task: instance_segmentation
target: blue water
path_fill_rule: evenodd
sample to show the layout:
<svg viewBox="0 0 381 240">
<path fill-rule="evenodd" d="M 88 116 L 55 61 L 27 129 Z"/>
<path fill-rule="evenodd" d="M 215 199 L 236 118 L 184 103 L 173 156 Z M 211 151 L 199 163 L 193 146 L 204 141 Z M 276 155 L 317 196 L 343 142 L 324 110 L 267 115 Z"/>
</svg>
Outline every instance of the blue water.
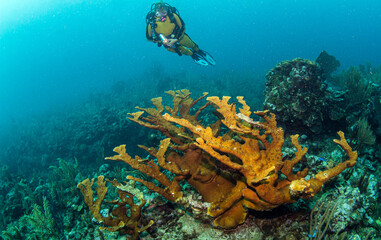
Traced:
<svg viewBox="0 0 381 240">
<path fill-rule="evenodd" d="M 323 49 L 341 61 L 343 67 L 370 62 L 375 65 L 381 64 L 381 33 L 380 29 L 381 17 L 381 0 L 339 0 L 335 1 L 291 0 L 242 1 L 228 0 L 221 1 L 201 0 L 166 1 L 178 8 L 187 28 L 187 32 L 198 45 L 212 54 L 217 61 L 217 67 L 207 68 L 195 65 L 189 57 L 180 57 L 154 45 L 145 39 L 145 16 L 153 2 L 146 0 L 71 1 L 65 0 L 0 0 L 0 123 L 1 123 L 60 104 L 80 99 L 95 89 L 105 89 L 112 81 L 125 80 L 134 81 L 155 62 L 164 63 L 163 71 L 174 73 L 186 70 L 194 75 L 215 74 L 224 71 L 250 71 L 264 74 L 280 61 L 300 57 L 314 60 Z"/>
</svg>

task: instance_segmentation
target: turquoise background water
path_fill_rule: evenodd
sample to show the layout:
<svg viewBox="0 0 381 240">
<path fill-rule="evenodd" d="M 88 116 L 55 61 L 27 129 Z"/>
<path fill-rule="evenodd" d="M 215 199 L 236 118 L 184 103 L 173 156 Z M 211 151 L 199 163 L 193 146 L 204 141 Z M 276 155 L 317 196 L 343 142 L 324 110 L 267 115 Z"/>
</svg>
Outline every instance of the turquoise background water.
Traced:
<svg viewBox="0 0 381 240">
<path fill-rule="evenodd" d="M 16 118 L 24 117 L 48 108 L 80 99 L 88 95 L 90 91 L 107 89 L 112 82 L 121 80 L 132 81 L 139 81 L 139 76 L 157 62 L 161 63 L 163 72 L 172 73 L 187 71 L 197 76 L 217 74 L 224 71 L 237 72 L 249 71 L 264 75 L 280 61 L 300 57 L 314 60 L 323 49 L 337 57 L 344 67 L 354 64 L 369 62 L 375 65 L 381 64 L 381 23 L 381 2 L 377 0 L 349 1 L 278 0 L 256 1 L 243 0 L 239 1 L 228 0 L 220 1 L 194 0 L 167 1 L 178 9 L 187 27 L 187 32 L 198 45 L 212 54 L 217 61 L 217 67 L 207 68 L 198 66 L 188 57 L 180 57 L 154 45 L 145 39 L 145 16 L 153 2 L 145 0 L 82 1 L 44 0 L 0 0 L 0 125 Z"/>
</svg>

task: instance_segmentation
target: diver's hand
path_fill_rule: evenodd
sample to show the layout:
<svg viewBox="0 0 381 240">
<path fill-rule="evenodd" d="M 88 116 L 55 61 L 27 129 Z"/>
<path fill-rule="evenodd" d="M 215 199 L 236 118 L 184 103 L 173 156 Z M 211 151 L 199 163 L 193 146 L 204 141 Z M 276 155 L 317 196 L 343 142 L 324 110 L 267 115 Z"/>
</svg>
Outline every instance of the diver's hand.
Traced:
<svg viewBox="0 0 381 240">
<path fill-rule="evenodd" d="M 178 39 L 166 39 L 166 41 L 163 41 L 163 44 L 169 47 L 172 47 L 177 41 L 178 43 Z"/>
</svg>

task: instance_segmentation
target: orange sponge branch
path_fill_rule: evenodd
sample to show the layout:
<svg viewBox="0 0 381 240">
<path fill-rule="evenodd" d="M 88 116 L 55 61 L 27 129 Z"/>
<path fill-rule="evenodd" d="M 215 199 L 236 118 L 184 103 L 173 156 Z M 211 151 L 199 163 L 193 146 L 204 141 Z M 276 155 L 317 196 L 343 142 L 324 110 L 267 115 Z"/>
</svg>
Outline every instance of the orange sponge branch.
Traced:
<svg viewBox="0 0 381 240">
<path fill-rule="evenodd" d="M 152 156 L 157 159 L 157 164 L 152 160 L 137 157 L 133 158 L 126 153 L 125 144 L 113 149 L 119 154 L 105 159 L 125 162 L 135 169 L 158 181 L 161 186 L 156 186 L 153 182 L 129 176 L 127 178 L 141 183 L 169 200 L 180 204 L 184 202 L 183 194 L 179 182 L 185 179 L 201 196 L 204 201 L 210 203 L 207 214 L 214 219 L 214 225 L 224 228 L 233 228 L 242 223 L 246 218 L 248 208 L 260 211 L 270 210 L 283 204 L 295 202 L 300 198 L 312 198 L 320 191 L 324 183 L 335 177 L 347 168 L 352 167 L 356 164 L 357 152 L 353 151 L 346 140 L 343 133 L 339 132 L 340 139 L 335 141 L 348 155 L 349 159 L 330 169 L 318 173 L 307 181 L 308 168 L 294 174 L 293 167 L 304 158 L 307 152 L 307 148 L 301 146 L 298 140 L 298 135 L 291 136 L 292 143 L 296 149 L 294 157 L 290 160 L 283 160 L 282 147 L 284 143 L 284 132 L 282 128 L 277 126 L 276 116 L 268 111 L 259 111 L 252 113 L 242 96 L 236 98 L 241 107 L 237 109 L 237 103 L 229 103 L 230 97 L 208 97 L 206 104 L 197 109 L 190 110 L 208 93 L 203 94 L 199 99 L 192 100 L 188 90 L 166 92 L 173 97 L 173 107 L 163 106 L 161 98 L 156 98 L 151 101 L 157 108 L 138 108 L 141 112 L 134 113 L 130 119 L 145 127 L 156 129 L 163 133 L 168 138 L 161 141 L 158 149 L 140 146 Z M 205 126 L 197 119 L 202 111 L 209 106 L 215 107 L 219 119 L 215 123 Z M 171 179 L 161 172 L 161 168 L 167 169 L 176 176 Z M 228 130 L 225 134 L 221 135 L 221 124 L 225 125 Z M 252 114 L 260 117 L 262 121 L 253 121 Z M 89 195 L 87 202 L 93 201 Z"/>
</svg>

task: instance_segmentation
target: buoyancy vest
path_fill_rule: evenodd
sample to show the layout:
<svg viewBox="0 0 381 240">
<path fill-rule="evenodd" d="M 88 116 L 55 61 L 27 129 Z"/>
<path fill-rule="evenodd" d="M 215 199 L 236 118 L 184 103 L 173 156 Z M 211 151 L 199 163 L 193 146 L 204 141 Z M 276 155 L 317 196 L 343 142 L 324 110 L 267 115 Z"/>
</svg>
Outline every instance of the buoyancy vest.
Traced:
<svg viewBox="0 0 381 240">
<path fill-rule="evenodd" d="M 151 41 L 156 42 L 160 42 L 159 34 L 163 34 L 167 37 L 174 38 L 178 39 L 182 37 L 185 31 L 185 23 L 181 18 L 177 9 L 167 4 L 167 16 L 166 20 L 162 22 L 159 18 L 156 17 L 152 7 L 151 6 L 151 11 L 147 15 L 146 20 L 147 24 L 146 31 L 146 38 Z"/>
</svg>

